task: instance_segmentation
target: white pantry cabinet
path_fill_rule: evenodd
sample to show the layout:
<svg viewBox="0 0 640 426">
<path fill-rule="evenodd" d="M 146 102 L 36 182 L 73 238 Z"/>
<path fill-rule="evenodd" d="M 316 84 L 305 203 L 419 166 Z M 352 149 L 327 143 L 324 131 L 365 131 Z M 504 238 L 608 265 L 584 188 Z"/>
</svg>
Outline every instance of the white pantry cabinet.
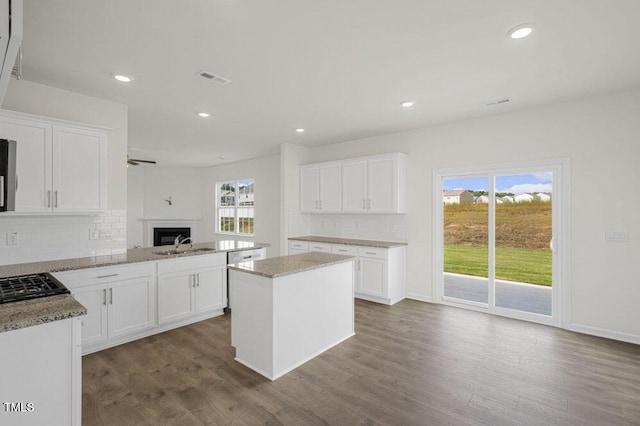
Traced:
<svg viewBox="0 0 640 426">
<path fill-rule="evenodd" d="M 107 206 L 107 135 L 105 130 L 92 127 L 8 111 L 0 111 L 0 138 L 16 140 L 17 144 L 16 169 L 17 176 L 16 213 L 74 213 L 95 212 L 105 210 Z"/>
<path fill-rule="evenodd" d="M 100 348 L 109 341 L 128 336 L 155 326 L 155 262 L 144 262 L 128 265 L 122 265 L 56 273 L 54 274 L 64 285 L 68 287 L 75 299 L 87 308 L 87 315 L 81 318 L 82 322 L 82 339 L 83 351 L 86 353 L 96 348 Z"/>
<path fill-rule="evenodd" d="M 406 213 L 406 155 L 399 153 L 381 155 L 351 159 L 335 162 L 305 165 L 300 167 L 300 210 L 304 213 L 376 213 L 381 214 L 392 213 Z"/>
<path fill-rule="evenodd" d="M 209 255 L 197 256 L 158 262 L 158 324 L 164 324 L 224 309 L 227 305 L 226 282 L 226 253 L 219 253 Z"/>
<path fill-rule="evenodd" d="M 341 168 L 339 163 L 331 164 L 304 166 L 300 167 L 300 207 L 302 212 L 316 212 L 333 213 L 341 211 L 341 199 L 340 195 L 341 175 Z"/>
</svg>

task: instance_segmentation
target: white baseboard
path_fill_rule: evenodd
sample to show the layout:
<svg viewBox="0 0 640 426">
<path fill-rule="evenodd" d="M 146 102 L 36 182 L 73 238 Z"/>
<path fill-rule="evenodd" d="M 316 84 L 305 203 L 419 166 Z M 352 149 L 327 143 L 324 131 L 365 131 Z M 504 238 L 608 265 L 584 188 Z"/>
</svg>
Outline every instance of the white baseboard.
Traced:
<svg viewBox="0 0 640 426">
<path fill-rule="evenodd" d="M 431 303 L 435 303 L 433 299 L 431 297 L 427 297 L 423 295 L 411 293 L 407 293 L 406 298 L 408 299 L 425 302 Z"/>
<path fill-rule="evenodd" d="M 619 332 L 605 329 L 577 324 L 569 324 L 566 328 L 567 330 L 590 335 L 631 343 L 635 344 L 640 345 L 640 336 L 632 334 Z"/>
</svg>

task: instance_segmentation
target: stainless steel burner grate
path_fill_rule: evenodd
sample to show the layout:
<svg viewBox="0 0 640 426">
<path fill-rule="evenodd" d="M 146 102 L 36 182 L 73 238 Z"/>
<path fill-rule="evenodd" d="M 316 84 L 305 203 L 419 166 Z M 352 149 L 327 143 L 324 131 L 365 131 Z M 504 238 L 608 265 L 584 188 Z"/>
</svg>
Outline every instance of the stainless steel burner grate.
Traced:
<svg viewBox="0 0 640 426">
<path fill-rule="evenodd" d="M 36 298 L 68 293 L 71 293 L 67 288 L 49 273 L 42 273 L 38 274 L 33 274 L 29 275 L 0 278 L 0 304 Z"/>
</svg>

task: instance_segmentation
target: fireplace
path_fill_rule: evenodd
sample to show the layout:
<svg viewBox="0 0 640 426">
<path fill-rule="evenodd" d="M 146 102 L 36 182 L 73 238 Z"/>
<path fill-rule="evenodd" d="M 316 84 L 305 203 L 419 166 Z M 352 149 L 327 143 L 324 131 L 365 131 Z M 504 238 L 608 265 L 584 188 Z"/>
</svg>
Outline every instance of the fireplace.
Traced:
<svg viewBox="0 0 640 426">
<path fill-rule="evenodd" d="M 153 246 L 173 245 L 176 238 L 179 236 L 181 240 L 188 237 L 191 237 L 191 228 L 185 227 L 153 227 Z"/>
</svg>

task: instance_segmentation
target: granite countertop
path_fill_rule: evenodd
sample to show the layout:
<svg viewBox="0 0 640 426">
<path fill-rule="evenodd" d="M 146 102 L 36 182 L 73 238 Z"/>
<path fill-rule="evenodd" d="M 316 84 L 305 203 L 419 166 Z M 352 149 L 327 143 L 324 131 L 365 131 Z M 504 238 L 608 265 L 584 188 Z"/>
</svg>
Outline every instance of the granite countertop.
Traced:
<svg viewBox="0 0 640 426">
<path fill-rule="evenodd" d="M 294 255 L 271 258 L 228 265 L 228 269 L 244 272 L 269 278 L 275 278 L 298 273 L 323 267 L 354 260 L 356 257 L 335 254 L 316 252 L 311 252 Z"/>
<path fill-rule="evenodd" d="M 406 246 L 408 243 L 386 241 L 368 240 L 352 239 L 333 237 L 311 236 L 303 236 L 290 238 L 289 240 L 313 242 L 319 242 L 335 244 L 351 245 L 368 247 L 385 248 L 390 248 L 402 246 Z"/>
<path fill-rule="evenodd" d="M 191 256 L 243 250 L 257 248 L 265 248 L 271 246 L 268 244 L 243 241 L 227 240 L 193 244 L 193 249 L 202 249 L 198 251 L 190 251 L 189 245 L 184 245 L 180 248 L 181 254 L 164 255 L 156 253 L 173 250 L 173 246 L 163 246 L 135 249 L 129 249 L 126 253 L 102 256 L 66 259 L 0 266 L 0 278 L 46 272 L 57 272 L 115 265 L 177 258 Z"/>
<path fill-rule="evenodd" d="M 0 333 L 65 319 L 85 315 L 88 311 L 69 294 L 45 297 L 0 305 Z"/>
</svg>

